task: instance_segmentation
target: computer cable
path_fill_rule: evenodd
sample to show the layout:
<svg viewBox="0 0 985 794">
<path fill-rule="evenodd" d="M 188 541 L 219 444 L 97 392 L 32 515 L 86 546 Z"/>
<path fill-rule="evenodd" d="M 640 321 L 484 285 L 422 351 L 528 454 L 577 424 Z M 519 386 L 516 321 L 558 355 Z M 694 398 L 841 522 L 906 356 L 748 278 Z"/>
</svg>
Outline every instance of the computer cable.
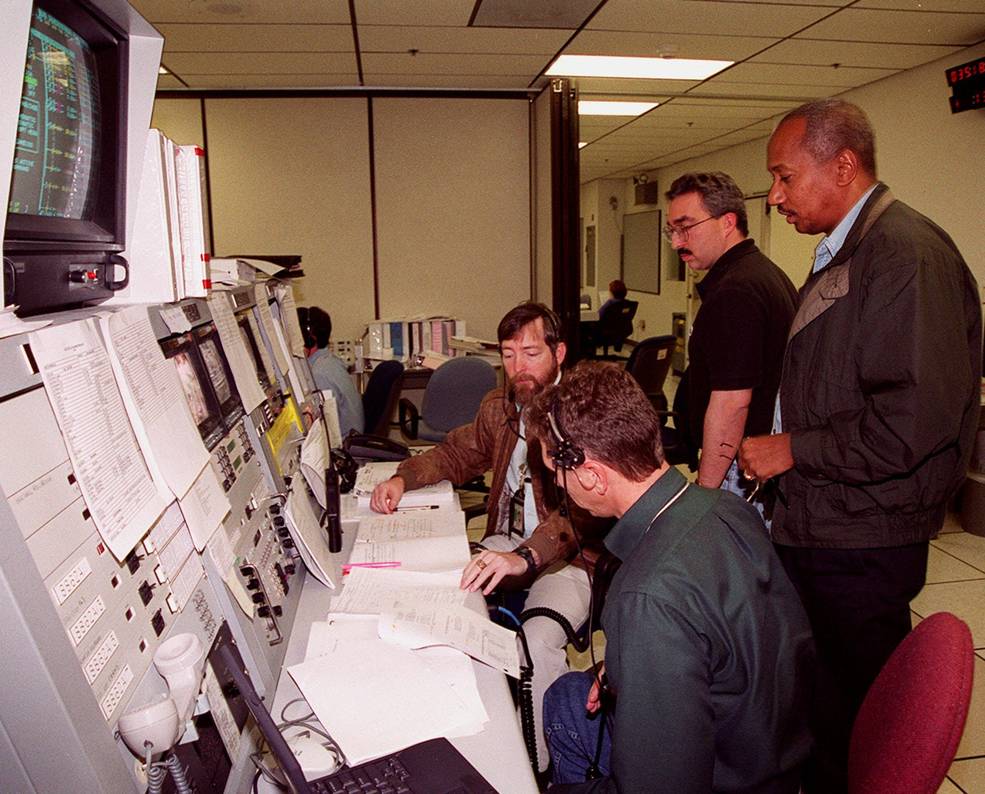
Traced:
<svg viewBox="0 0 985 794">
<path fill-rule="evenodd" d="M 522 736 L 534 774 L 539 771 L 532 688 L 533 663 L 523 628 L 522 621 L 511 610 L 497 605 L 496 610 L 510 618 L 514 624 L 521 643 L 526 663 L 520 665 L 520 674 L 517 686 L 517 701 L 519 709 Z"/>
</svg>

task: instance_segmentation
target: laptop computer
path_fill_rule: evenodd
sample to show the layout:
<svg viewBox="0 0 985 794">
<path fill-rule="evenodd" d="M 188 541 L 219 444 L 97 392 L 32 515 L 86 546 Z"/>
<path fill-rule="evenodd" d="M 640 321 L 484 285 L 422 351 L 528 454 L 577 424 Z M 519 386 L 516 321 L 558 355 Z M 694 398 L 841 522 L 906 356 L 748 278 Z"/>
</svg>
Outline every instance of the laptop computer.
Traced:
<svg viewBox="0 0 985 794">
<path fill-rule="evenodd" d="M 369 794 L 373 791 L 415 794 L 498 794 L 495 790 L 447 739 L 441 738 L 422 742 L 378 759 L 343 769 L 330 775 L 311 781 L 306 781 L 301 767 L 253 685 L 248 674 L 229 645 L 223 644 L 218 650 L 245 704 L 253 717 L 294 794 L 332 794 L 357 790 Z"/>
</svg>

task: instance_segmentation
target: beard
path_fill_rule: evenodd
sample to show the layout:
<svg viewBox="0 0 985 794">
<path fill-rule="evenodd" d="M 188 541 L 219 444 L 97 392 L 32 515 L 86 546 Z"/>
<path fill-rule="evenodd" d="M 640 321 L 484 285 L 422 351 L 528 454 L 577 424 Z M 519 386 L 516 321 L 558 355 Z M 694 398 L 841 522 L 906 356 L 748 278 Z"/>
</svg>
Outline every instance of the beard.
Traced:
<svg viewBox="0 0 985 794">
<path fill-rule="evenodd" d="M 554 383 L 558 373 L 558 366 L 555 364 L 542 382 L 532 375 L 522 374 L 509 381 L 509 391 L 514 401 L 521 405 L 526 405 L 543 390 L 546 385 Z"/>
</svg>

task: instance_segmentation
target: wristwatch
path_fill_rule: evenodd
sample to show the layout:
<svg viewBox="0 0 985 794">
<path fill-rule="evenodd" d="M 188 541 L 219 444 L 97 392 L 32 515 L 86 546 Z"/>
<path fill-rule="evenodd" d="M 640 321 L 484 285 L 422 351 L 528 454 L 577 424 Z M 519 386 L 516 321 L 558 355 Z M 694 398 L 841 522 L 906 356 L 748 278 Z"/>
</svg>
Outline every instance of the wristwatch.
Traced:
<svg viewBox="0 0 985 794">
<path fill-rule="evenodd" d="M 525 560 L 527 564 L 527 569 L 526 573 L 528 574 L 536 571 L 536 565 L 532 551 L 529 547 L 523 546 L 519 546 L 512 551 Z"/>
</svg>

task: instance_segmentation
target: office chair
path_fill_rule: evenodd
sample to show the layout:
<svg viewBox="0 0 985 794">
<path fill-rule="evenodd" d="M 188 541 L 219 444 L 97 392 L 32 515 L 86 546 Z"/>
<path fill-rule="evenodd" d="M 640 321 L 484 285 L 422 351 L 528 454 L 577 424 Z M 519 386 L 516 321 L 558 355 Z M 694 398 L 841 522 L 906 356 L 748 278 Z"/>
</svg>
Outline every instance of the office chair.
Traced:
<svg viewBox="0 0 985 794">
<path fill-rule="evenodd" d="M 972 636 L 967 625 L 951 613 L 941 612 L 926 618 L 907 636 L 892 654 L 870 688 L 857 715 L 851 734 L 848 764 L 848 794 L 935 794 L 946 775 L 963 733 L 972 691 L 974 656 Z"/>
<path fill-rule="evenodd" d="M 411 401 L 403 398 L 399 402 L 399 421 L 402 432 L 410 439 L 419 439 L 434 443 L 440 443 L 450 430 L 473 421 L 483 397 L 496 386 L 496 371 L 489 362 L 478 356 L 461 356 L 446 361 L 435 370 L 426 386 L 420 412 Z"/>
<path fill-rule="evenodd" d="M 671 368 L 672 356 L 676 343 L 676 337 L 672 335 L 661 335 L 647 338 L 639 342 L 633 349 L 626 363 L 626 371 L 630 373 L 640 386 L 657 412 L 667 412 L 668 402 L 663 390 L 665 382 Z"/>
<path fill-rule="evenodd" d="M 404 367 L 402 362 L 391 360 L 378 363 L 369 376 L 362 398 L 365 419 L 364 426 L 365 433 L 385 437 L 388 433 L 389 425 L 400 391 Z"/>
<path fill-rule="evenodd" d="M 603 359 L 610 359 L 609 350 L 610 345 L 617 352 L 621 351 L 624 343 L 633 333 L 633 322 L 638 306 L 638 302 L 624 299 L 610 305 L 600 316 L 598 330 L 598 343 L 603 349 Z M 612 356 L 612 360 L 621 360 L 620 356 Z"/>
</svg>

